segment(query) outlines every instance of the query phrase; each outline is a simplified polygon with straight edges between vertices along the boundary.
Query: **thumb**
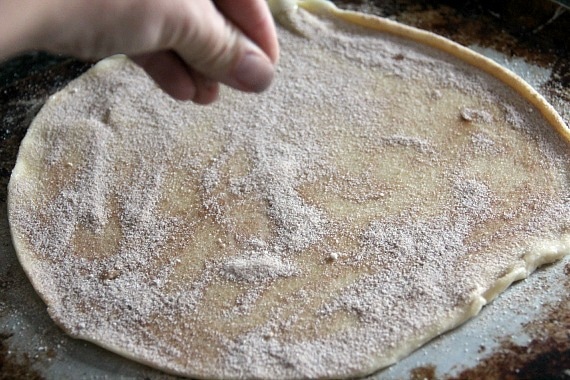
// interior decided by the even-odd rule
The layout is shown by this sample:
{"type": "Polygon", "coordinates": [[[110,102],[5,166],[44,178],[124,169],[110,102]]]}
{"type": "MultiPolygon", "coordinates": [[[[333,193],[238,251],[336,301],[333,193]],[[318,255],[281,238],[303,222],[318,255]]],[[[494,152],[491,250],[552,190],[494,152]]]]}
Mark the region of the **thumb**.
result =
{"type": "Polygon", "coordinates": [[[176,52],[186,64],[207,77],[213,79],[242,91],[255,92],[260,92],[269,87],[274,75],[274,66],[270,58],[255,44],[221,14],[215,7],[211,1],[202,1],[200,8],[195,4],[189,11],[190,18],[185,31],[173,47],[176,52]]]}

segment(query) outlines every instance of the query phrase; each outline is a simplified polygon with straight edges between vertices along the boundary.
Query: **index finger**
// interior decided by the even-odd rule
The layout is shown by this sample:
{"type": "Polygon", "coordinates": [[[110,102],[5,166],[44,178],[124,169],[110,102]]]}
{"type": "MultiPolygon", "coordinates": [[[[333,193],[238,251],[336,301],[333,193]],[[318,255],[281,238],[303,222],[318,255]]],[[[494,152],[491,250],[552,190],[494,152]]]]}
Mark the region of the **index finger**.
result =
{"type": "Polygon", "coordinates": [[[219,11],[250,39],[262,49],[266,53],[273,63],[277,62],[279,54],[279,47],[275,27],[271,13],[265,0],[215,0],[214,2],[219,11]]]}

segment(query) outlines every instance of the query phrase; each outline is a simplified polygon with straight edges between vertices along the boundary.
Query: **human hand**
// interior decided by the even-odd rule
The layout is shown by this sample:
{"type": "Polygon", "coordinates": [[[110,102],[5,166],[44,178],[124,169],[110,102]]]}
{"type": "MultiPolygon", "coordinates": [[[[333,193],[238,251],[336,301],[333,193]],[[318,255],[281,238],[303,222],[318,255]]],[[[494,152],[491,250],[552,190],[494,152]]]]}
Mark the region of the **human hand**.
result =
{"type": "Polygon", "coordinates": [[[279,52],[273,20],[264,0],[89,0],[79,1],[57,0],[0,0],[0,58],[25,50],[38,49],[72,55],[85,59],[97,59],[120,52],[129,55],[171,96],[204,104],[214,101],[217,97],[220,82],[246,92],[261,92],[268,87],[272,79],[279,52]]]}

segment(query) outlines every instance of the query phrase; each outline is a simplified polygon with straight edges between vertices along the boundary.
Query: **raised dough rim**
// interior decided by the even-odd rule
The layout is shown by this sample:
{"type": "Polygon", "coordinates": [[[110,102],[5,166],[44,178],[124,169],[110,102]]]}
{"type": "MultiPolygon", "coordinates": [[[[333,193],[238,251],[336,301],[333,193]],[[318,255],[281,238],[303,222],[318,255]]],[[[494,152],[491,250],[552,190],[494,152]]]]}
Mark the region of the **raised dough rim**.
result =
{"type": "MultiPolygon", "coordinates": [[[[326,0],[268,0],[275,18],[286,18],[288,13],[293,12],[299,7],[316,14],[330,14],[343,20],[365,27],[403,37],[443,51],[480,69],[500,80],[536,107],[554,128],[566,141],[570,142],[570,131],[562,118],[546,99],[514,73],[491,60],[459,44],[431,32],[404,25],[394,21],[358,12],[342,10],[326,0]]],[[[546,242],[528,251],[522,259],[524,263],[517,265],[487,289],[480,289],[473,297],[473,301],[464,308],[455,312],[455,318],[448,320],[443,319],[441,323],[425,330],[425,334],[411,344],[392,351],[392,355],[383,361],[376,361],[375,365],[361,371],[359,375],[367,375],[391,365],[405,357],[437,336],[461,325],[479,313],[482,307],[489,303],[513,283],[529,276],[537,267],[557,261],[570,253],[570,234],[565,234],[558,240],[546,242]]],[[[187,376],[186,373],[172,368],[161,367],[151,361],[134,355],[130,352],[88,336],[79,334],[74,337],[90,342],[124,357],[174,375],[187,376]]],[[[16,253],[26,274],[45,303],[53,301],[50,297],[37,289],[30,268],[35,268],[32,262],[37,260],[32,255],[20,254],[28,251],[23,243],[13,232],[10,224],[11,234],[16,253]]],[[[126,58],[114,57],[102,60],[89,71],[99,73],[113,68],[126,58]]],[[[26,172],[25,162],[18,160],[13,170],[9,186],[26,172]]],[[[7,198],[8,216],[14,206],[9,193],[7,198]]],[[[58,95],[54,94],[46,103],[58,102],[58,95]]],[[[30,142],[27,134],[22,142],[22,147],[30,142]]],[[[61,325],[54,319],[55,324],[61,325]]]]}

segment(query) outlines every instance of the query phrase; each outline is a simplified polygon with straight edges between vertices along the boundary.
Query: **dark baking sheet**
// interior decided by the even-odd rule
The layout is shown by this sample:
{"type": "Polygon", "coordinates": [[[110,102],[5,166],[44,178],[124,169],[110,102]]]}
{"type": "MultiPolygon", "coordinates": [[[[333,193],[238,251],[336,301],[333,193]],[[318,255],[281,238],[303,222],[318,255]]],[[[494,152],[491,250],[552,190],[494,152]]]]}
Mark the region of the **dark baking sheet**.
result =
{"type": "MultiPolygon", "coordinates": [[[[0,64],[0,379],[82,379],[103,378],[168,379],[172,377],[122,358],[91,344],[69,338],[49,319],[45,306],[33,290],[18,262],[11,244],[5,206],[6,188],[20,142],[31,120],[48,96],[92,65],[69,58],[39,53],[31,53],[0,64]]],[[[436,339],[397,364],[371,377],[375,379],[496,378],[525,379],[529,378],[570,379],[570,257],[563,261],[540,270],[528,279],[516,284],[481,312],[480,316],[457,329],[436,339]]],[[[548,1],[439,1],[425,2],[412,0],[344,1],[334,1],[339,6],[384,16],[441,34],[487,55],[515,71],[529,82],[552,103],[569,125],[570,120],[570,12],[548,1]]]]}

